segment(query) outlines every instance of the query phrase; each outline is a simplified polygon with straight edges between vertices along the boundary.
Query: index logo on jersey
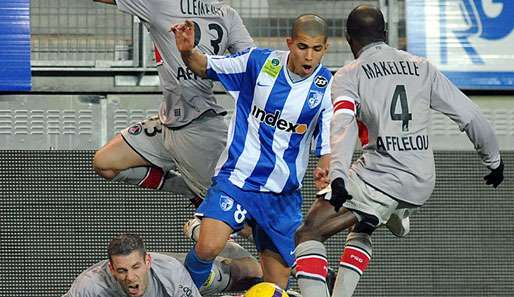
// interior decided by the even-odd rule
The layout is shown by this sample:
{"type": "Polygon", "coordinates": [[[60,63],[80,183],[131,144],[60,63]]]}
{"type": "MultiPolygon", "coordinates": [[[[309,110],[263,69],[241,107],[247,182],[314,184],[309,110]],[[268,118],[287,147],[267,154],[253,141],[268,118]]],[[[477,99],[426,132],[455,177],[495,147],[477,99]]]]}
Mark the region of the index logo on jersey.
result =
{"type": "Polygon", "coordinates": [[[254,105],[252,109],[252,115],[259,121],[264,123],[269,126],[274,127],[282,131],[300,134],[304,134],[307,130],[307,124],[298,124],[290,122],[279,117],[281,113],[278,109],[273,113],[267,113],[262,109],[254,105]]]}

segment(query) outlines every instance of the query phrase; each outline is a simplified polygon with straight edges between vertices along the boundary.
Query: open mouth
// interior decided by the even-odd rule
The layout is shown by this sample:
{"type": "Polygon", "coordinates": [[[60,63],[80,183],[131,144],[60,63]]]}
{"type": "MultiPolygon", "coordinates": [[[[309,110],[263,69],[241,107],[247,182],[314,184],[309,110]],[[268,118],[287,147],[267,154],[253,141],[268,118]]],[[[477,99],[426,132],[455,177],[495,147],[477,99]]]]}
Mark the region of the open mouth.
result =
{"type": "Polygon", "coordinates": [[[310,65],[302,65],[302,69],[303,68],[305,73],[309,73],[311,72],[313,67],[310,65]]]}
{"type": "Polygon", "coordinates": [[[128,294],[132,296],[138,295],[139,291],[139,284],[135,284],[133,285],[128,285],[128,294]]]}

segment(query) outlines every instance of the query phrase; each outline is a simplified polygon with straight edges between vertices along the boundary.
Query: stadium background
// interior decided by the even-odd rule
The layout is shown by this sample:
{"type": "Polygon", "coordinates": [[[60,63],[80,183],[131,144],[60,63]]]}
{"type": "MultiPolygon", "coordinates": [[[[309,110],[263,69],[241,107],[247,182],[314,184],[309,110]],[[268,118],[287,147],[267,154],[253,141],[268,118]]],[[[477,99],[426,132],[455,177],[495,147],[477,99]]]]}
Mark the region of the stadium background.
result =
{"type": "MultiPolygon", "coordinates": [[[[125,231],[141,233],[151,251],[187,252],[192,244],[182,237],[182,225],[193,212],[192,206],[178,196],[107,182],[96,176],[90,165],[94,151],[121,129],[156,112],[160,98],[150,39],[137,20],[118,12],[115,8],[85,0],[32,0],[30,4],[32,80],[32,92],[0,93],[0,296],[61,296],[77,275],[92,264],[106,257],[106,244],[113,235],[125,231]]],[[[355,296],[514,296],[514,152],[514,95],[510,92],[470,92],[497,131],[506,165],[506,179],[500,189],[494,191],[482,184],[482,176],[487,172],[466,137],[445,116],[435,113],[431,140],[435,149],[438,180],[431,200],[412,220],[412,233],[399,240],[381,228],[374,235],[374,257],[356,292],[355,296]]],[[[259,46],[282,48],[292,20],[300,13],[316,12],[328,19],[330,26],[330,51],[323,62],[334,70],[353,59],[343,37],[343,25],[350,10],[358,4],[367,3],[382,6],[388,18],[390,43],[404,49],[406,43],[404,1],[360,1],[241,0],[228,1],[240,14],[259,46]]],[[[336,267],[344,240],[344,234],[338,234],[327,243],[330,263],[336,267]]],[[[314,194],[312,180],[307,176],[304,189],[304,212],[308,209],[314,194]]],[[[217,86],[217,97],[230,110],[232,106],[231,99],[217,86]]]]}

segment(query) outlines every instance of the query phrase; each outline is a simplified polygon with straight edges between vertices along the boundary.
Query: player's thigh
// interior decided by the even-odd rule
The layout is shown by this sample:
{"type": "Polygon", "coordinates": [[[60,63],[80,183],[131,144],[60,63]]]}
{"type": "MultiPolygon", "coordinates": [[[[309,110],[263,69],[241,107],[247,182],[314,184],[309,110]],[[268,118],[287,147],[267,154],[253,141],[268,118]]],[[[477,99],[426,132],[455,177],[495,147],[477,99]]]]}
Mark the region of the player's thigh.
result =
{"type": "Polygon", "coordinates": [[[295,235],[296,244],[299,244],[308,240],[313,240],[324,241],[333,235],[353,225],[356,221],[356,217],[349,211],[343,208],[339,212],[335,212],[334,208],[328,201],[321,197],[315,200],[307,214],[302,225],[297,231],[295,235]]]}
{"type": "Polygon", "coordinates": [[[204,115],[204,116],[179,129],[171,129],[165,135],[164,145],[173,158],[179,170],[190,187],[199,195],[203,197],[211,183],[211,179],[214,173],[215,167],[226,144],[227,128],[223,117],[219,116],[204,115]]]}
{"type": "Polygon", "coordinates": [[[200,226],[200,230],[199,239],[196,244],[196,251],[199,257],[203,259],[212,259],[218,255],[223,249],[230,235],[233,231],[231,227],[224,222],[220,220],[211,218],[203,218],[200,226]]]}
{"type": "Polygon", "coordinates": [[[291,268],[284,262],[280,254],[266,249],[260,252],[260,257],[262,266],[263,274],[263,280],[266,282],[271,282],[276,284],[283,288],[287,288],[288,280],[290,273],[291,268]]]}
{"type": "Polygon", "coordinates": [[[169,129],[160,122],[158,116],[153,116],[139,123],[133,125],[123,130],[111,141],[99,151],[95,157],[94,166],[98,169],[104,169],[121,170],[137,166],[152,165],[162,168],[165,172],[176,167],[172,158],[164,145],[164,136],[169,129]]]}
{"type": "Polygon", "coordinates": [[[394,212],[398,209],[399,201],[389,196],[365,183],[358,175],[351,171],[350,172],[347,185],[348,192],[352,195],[352,199],[346,201],[342,206],[361,216],[364,214],[374,216],[378,221],[377,226],[386,223],[394,212]]]}
{"type": "Polygon", "coordinates": [[[204,201],[200,205],[195,214],[198,217],[202,218],[200,229],[199,239],[196,246],[196,250],[201,258],[200,253],[204,255],[203,259],[209,258],[213,255],[218,255],[224,247],[231,233],[243,228],[246,217],[247,211],[232,198],[227,195],[219,184],[216,184],[209,189],[204,201]]]}
{"type": "Polygon", "coordinates": [[[133,167],[149,165],[149,163],[143,158],[126,143],[121,134],[118,134],[99,150],[95,154],[93,162],[93,166],[101,170],[122,170],[133,167]]]}

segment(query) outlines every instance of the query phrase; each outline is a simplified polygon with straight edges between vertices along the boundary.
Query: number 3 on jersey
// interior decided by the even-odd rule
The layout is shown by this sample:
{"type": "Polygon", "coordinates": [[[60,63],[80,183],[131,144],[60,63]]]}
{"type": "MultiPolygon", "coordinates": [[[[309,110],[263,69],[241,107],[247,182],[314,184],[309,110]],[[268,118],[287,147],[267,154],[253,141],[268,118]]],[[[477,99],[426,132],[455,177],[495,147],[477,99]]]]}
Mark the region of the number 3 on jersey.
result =
{"type": "MultiPolygon", "coordinates": [[[[213,52],[216,56],[223,53],[220,53],[220,48],[219,44],[221,43],[223,36],[223,30],[221,26],[219,24],[215,23],[209,23],[207,28],[211,31],[215,31],[217,36],[214,40],[210,40],[211,47],[212,45],[213,52]]],[[[197,23],[193,21],[195,34],[195,39],[194,44],[196,47],[199,43],[201,39],[202,33],[200,27],[197,23]]]]}
{"type": "Polygon", "coordinates": [[[408,126],[411,119],[412,121],[412,115],[409,110],[406,91],[404,85],[397,85],[394,92],[392,100],[390,109],[390,113],[392,120],[402,121],[402,132],[408,132],[409,130],[408,126]],[[400,101],[400,107],[401,113],[396,113],[398,102],[398,98],[400,101]]]}

